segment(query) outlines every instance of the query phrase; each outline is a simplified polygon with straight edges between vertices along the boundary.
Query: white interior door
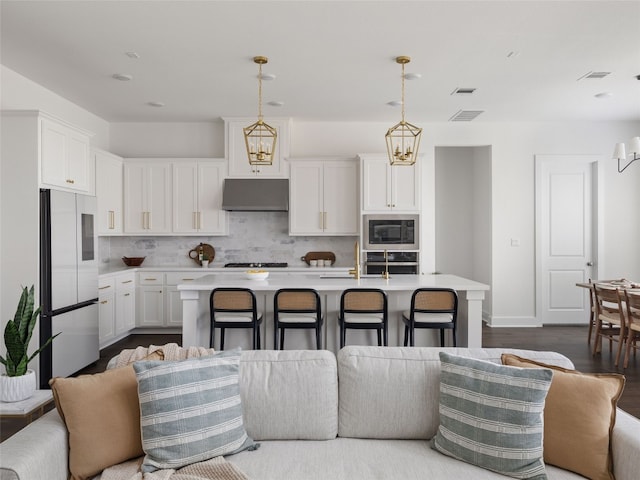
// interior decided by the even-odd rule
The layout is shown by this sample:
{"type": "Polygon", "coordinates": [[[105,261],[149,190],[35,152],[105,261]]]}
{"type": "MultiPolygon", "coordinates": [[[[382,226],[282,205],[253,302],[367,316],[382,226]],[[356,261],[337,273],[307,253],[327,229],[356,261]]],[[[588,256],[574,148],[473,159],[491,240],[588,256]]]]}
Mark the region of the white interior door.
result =
{"type": "Polygon", "coordinates": [[[594,218],[594,174],[597,157],[585,155],[536,155],[536,223],[537,239],[536,243],[537,273],[537,319],[539,324],[578,324],[588,322],[590,306],[586,289],[577,287],[576,283],[586,281],[594,276],[595,252],[593,246],[594,218]]]}

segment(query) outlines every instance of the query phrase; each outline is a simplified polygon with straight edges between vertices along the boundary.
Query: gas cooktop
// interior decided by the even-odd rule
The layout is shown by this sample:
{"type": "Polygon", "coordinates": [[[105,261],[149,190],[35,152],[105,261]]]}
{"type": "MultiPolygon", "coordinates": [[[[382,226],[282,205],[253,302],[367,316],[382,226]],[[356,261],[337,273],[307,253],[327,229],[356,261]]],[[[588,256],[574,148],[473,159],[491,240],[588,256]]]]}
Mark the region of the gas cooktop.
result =
{"type": "Polygon", "coordinates": [[[254,262],[252,263],[228,263],[223,266],[226,268],[253,268],[257,267],[260,268],[264,267],[265,268],[284,268],[288,266],[288,263],[284,262],[254,262]]]}

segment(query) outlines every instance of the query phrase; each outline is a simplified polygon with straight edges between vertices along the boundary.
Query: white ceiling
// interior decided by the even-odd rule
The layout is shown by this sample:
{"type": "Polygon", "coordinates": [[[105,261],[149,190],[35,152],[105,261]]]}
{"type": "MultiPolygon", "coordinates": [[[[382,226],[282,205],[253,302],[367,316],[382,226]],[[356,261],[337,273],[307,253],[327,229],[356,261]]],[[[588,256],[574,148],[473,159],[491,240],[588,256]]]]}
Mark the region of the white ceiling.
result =
{"type": "Polygon", "coordinates": [[[446,121],[460,110],[484,110],[474,122],[503,121],[640,121],[640,11],[640,1],[338,1],[16,1],[1,0],[1,63],[110,122],[209,121],[228,116],[255,116],[257,112],[257,65],[251,60],[256,54],[270,57],[263,72],[277,75],[275,80],[263,82],[264,115],[323,121],[398,121],[401,109],[388,106],[387,102],[400,99],[400,67],[394,60],[399,54],[413,57],[406,72],[420,73],[423,78],[406,82],[406,119],[413,123],[446,121]],[[450,93],[459,86],[477,88],[472,96],[455,96],[450,93]],[[612,73],[603,79],[579,79],[591,71],[612,73]],[[114,73],[132,74],[133,80],[125,83],[111,78],[114,73]],[[163,109],[147,105],[152,100],[166,103],[163,109]],[[283,107],[268,106],[268,101],[283,101],[283,107]],[[610,98],[595,98],[600,92],[611,92],[610,98]],[[126,52],[138,52],[139,59],[128,58],[126,52]]]}

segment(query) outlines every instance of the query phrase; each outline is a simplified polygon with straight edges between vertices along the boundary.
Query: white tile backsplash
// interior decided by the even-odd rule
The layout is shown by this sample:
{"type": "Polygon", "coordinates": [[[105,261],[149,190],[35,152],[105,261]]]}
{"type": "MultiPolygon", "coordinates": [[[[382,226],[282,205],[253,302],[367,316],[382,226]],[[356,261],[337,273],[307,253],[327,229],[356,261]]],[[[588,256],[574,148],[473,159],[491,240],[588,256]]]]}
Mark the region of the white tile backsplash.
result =
{"type": "Polygon", "coordinates": [[[229,236],[198,237],[194,236],[148,236],[99,237],[99,252],[101,262],[110,262],[121,263],[121,257],[146,256],[143,266],[196,267],[196,263],[188,257],[188,252],[201,242],[211,244],[216,252],[213,266],[221,266],[230,262],[288,262],[290,266],[302,266],[306,265],[300,258],[310,251],[332,251],[336,256],[336,266],[346,267],[352,265],[354,260],[354,243],[358,237],[301,237],[288,235],[288,212],[229,212],[229,236]]]}

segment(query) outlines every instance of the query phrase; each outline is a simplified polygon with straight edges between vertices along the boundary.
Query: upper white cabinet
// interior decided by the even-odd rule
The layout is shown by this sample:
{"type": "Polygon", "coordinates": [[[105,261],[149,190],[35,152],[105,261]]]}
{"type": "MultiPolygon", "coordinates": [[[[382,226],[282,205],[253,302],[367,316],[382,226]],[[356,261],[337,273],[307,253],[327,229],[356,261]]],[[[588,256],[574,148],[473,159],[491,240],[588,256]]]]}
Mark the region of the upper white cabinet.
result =
{"type": "Polygon", "coordinates": [[[391,166],[386,156],[361,156],[362,178],[362,210],[369,212],[393,211],[398,212],[418,212],[420,208],[420,185],[419,162],[412,166],[391,166]]]}
{"type": "Polygon", "coordinates": [[[123,158],[101,150],[93,149],[93,155],[96,167],[96,186],[97,208],[97,227],[98,235],[120,235],[123,231],[123,158]]]}
{"type": "Polygon", "coordinates": [[[126,159],[124,163],[124,231],[128,233],[143,234],[172,233],[172,165],[169,161],[158,159],[126,159]]]}
{"type": "Polygon", "coordinates": [[[226,212],[221,209],[223,184],[226,172],[226,164],[224,160],[194,160],[186,159],[182,161],[174,159],[172,164],[173,168],[173,232],[183,234],[199,234],[226,235],[228,222],[226,212]]]}
{"type": "Polygon", "coordinates": [[[45,186],[78,192],[93,195],[95,191],[94,177],[95,173],[93,158],[90,154],[90,134],[81,130],[48,118],[44,117],[40,119],[41,125],[41,184],[45,186]]]}
{"type": "Polygon", "coordinates": [[[333,160],[300,160],[291,160],[290,171],[290,208],[289,213],[290,235],[358,235],[358,166],[356,161],[347,159],[333,160]]]}
{"type": "Polygon", "coordinates": [[[247,156],[243,128],[256,122],[257,117],[247,117],[243,118],[225,118],[225,155],[229,163],[229,177],[245,178],[258,176],[265,177],[288,178],[289,174],[287,162],[285,160],[289,154],[290,142],[289,144],[290,119],[266,117],[264,121],[277,130],[276,148],[272,165],[268,166],[257,166],[249,164],[247,156]]]}

